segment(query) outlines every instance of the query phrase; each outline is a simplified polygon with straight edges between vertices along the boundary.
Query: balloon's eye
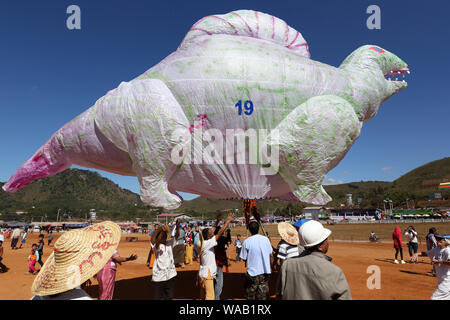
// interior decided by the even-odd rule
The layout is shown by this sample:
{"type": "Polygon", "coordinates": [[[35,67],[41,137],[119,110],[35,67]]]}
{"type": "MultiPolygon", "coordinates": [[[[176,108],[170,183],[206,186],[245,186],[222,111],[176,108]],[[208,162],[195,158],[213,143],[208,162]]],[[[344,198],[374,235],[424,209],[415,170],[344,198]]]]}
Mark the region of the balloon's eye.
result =
{"type": "Polygon", "coordinates": [[[371,47],[370,48],[370,49],[375,51],[379,53],[383,53],[386,51],[378,47],[374,46],[371,47]]]}

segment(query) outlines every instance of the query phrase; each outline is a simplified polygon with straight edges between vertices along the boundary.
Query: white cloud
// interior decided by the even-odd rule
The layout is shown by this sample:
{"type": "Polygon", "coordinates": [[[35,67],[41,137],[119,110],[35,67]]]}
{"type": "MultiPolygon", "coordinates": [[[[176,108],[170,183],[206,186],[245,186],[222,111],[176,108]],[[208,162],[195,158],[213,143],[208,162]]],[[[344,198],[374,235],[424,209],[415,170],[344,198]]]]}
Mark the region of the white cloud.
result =
{"type": "Polygon", "coordinates": [[[332,185],[343,184],[344,182],[340,180],[334,179],[329,177],[325,177],[322,183],[322,185],[332,185]]]}
{"type": "Polygon", "coordinates": [[[390,167],[385,167],[381,168],[382,173],[383,172],[387,172],[392,170],[394,168],[390,167]]]}

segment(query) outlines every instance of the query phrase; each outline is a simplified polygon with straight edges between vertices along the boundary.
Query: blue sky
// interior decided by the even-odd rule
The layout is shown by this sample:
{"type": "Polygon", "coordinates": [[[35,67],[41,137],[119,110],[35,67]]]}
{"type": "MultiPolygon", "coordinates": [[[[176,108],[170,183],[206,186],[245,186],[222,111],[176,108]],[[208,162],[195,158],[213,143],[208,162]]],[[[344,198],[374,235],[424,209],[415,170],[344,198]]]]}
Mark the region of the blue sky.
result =
{"type": "MultiPolygon", "coordinates": [[[[363,126],[361,135],[340,164],[327,175],[325,183],[377,180],[392,181],[411,170],[426,163],[449,156],[449,73],[449,58],[450,1],[366,1],[361,0],[309,1],[202,1],[145,1],[141,0],[37,1],[2,1],[0,5],[0,96],[1,124],[0,147],[0,181],[6,181],[56,130],[94,104],[97,99],[124,81],[129,81],[147,70],[175,50],[192,24],[205,15],[221,14],[240,9],[253,9],[277,16],[302,33],[309,44],[312,59],[336,66],[357,47],[366,44],[376,44],[396,54],[409,64],[412,72],[408,79],[408,88],[394,96],[382,105],[377,116],[363,126]],[[81,30],[68,30],[66,26],[66,7],[76,3],[81,9],[81,30]],[[368,30],[366,9],[371,3],[381,7],[381,30],[368,30]]],[[[101,172],[105,176],[123,187],[139,193],[138,179],[101,172]]]]}

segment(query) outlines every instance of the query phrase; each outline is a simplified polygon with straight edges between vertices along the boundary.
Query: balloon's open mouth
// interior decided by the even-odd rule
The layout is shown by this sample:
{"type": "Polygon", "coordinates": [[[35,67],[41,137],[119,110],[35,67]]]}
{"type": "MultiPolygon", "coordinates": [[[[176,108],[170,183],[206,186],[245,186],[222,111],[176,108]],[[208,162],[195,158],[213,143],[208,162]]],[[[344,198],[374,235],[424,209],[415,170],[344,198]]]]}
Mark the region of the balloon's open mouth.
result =
{"type": "Polygon", "coordinates": [[[407,82],[403,79],[405,78],[405,73],[410,74],[410,71],[408,66],[405,67],[407,68],[396,70],[392,70],[387,73],[384,75],[387,81],[400,82],[405,84],[406,86],[407,82]],[[402,79],[399,78],[402,77],[402,79]]]}

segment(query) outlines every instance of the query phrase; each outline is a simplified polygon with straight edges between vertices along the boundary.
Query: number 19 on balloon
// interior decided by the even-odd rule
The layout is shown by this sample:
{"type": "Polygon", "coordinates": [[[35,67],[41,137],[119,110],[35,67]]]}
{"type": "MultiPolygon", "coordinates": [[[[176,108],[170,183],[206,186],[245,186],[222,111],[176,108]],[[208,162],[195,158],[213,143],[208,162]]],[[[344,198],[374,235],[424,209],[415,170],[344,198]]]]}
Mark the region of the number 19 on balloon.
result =
{"type": "MultiPolygon", "coordinates": [[[[248,100],[244,102],[244,114],[247,115],[251,115],[253,112],[253,105],[252,101],[248,100]]],[[[235,105],[236,108],[238,108],[238,114],[241,115],[242,115],[242,100],[239,100],[235,105]]]]}

